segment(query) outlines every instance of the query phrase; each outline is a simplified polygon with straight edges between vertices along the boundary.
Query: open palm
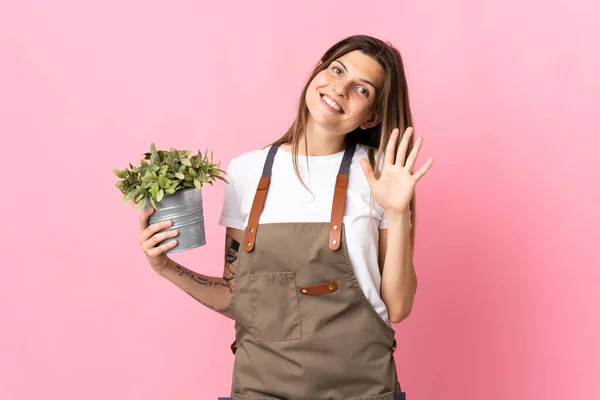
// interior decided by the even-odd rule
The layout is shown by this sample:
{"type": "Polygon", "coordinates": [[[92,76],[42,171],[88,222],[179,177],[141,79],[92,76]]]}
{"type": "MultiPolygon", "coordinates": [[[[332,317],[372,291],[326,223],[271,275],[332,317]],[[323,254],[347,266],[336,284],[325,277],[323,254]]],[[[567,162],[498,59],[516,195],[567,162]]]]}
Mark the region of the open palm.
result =
{"type": "Polygon", "coordinates": [[[411,171],[416,161],[423,139],[422,137],[418,137],[412,150],[405,161],[404,159],[410,138],[413,132],[413,128],[409,127],[405,132],[399,146],[397,155],[395,149],[399,134],[399,128],[393,130],[385,152],[384,164],[379,179],[375,177],[373,170],[367,159],[361,159],[361,166],[367,179],[375,200],[385,209],[387,213],[404,213],[409,209],[409,205],[414,193],[416,183],[423,177],[433,164],[434,158],[430,157],[425,164],[416,173],[412,174],[411,171]]]}

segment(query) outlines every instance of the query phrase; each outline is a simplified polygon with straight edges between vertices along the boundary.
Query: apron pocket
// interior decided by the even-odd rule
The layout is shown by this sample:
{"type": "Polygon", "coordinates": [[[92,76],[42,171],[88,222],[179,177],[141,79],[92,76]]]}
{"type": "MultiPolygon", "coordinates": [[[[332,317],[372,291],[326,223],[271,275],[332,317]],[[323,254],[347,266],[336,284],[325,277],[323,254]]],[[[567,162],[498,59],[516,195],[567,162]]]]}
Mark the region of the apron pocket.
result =
{"type": "Polygon", "coordinates": [[[261,340],[288,340],[301,338],[300,316],[296,283],[294,272],[270,272],[249,274],[254,332],[255,338],[261,340]]]}

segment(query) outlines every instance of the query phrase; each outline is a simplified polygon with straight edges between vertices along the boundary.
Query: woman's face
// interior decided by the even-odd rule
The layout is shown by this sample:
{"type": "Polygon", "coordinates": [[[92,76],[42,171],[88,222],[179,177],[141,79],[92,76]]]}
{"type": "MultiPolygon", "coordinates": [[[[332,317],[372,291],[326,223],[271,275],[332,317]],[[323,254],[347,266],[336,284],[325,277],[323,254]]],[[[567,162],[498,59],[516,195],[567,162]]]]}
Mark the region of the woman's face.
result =
{"type": "Polygon", "coordinates": [[[384,83],[384,71],[380,64],[373,58],[359,51],[355,50],[342,56],[334,61],[325,69],[315,76],[309,85],[305,98],[310,115],[316,124],[335,134],[345,134],[352,131],[360,126],[364,129],[377,124],[381,118],[374,114],[375,108],[375,100],[384,83]]]}

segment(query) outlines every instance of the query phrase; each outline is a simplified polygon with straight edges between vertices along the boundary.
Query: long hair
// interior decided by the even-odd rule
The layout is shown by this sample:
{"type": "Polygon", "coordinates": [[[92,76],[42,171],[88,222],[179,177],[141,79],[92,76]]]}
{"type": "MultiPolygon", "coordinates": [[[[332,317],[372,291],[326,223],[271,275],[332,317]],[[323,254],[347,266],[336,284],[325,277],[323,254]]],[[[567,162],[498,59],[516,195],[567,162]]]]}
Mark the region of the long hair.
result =
{"type": "MultiPolygon", "coordinates": [[[[385,73],[383,88],[377,96],[375,105],[376,111],[382,118],[381,122],[374,126],[364,130],[359,127],[346,134],[346,139],[352,139],[367,148],[368,159],[376,177],[380,178],[383,157],[393,129],[398,128],[400,133],[397,145],[408,126],[414,126],[410,109],[408,90],[405,73],[401,56],[398,50],[389,43],[367,35],[355,35],[346,38],[335,44],[325,52],[307,81],[300,97],[296,118],[286,133],[272,144],[279,144],[290,143],[292,147],[294,169],[299,180],[306,187],[299,173],[298,166],[298,150],[301,138],[304,137],[304,145],[306,154],[308,149],[307,136],[303,134],[306,128],[309,114],[305,99],[306,93],[311,82],[316,75],[328,67],[333,61],[347,53],[357,50],[379,62],[385,73]]],[[[413,251],[416,226],[416,192],[410,204],[412,230],[410,236],[413,251]]],[[[407,150],[405,160],[413,147],[415,135],[413,131],[407,150]]]]}

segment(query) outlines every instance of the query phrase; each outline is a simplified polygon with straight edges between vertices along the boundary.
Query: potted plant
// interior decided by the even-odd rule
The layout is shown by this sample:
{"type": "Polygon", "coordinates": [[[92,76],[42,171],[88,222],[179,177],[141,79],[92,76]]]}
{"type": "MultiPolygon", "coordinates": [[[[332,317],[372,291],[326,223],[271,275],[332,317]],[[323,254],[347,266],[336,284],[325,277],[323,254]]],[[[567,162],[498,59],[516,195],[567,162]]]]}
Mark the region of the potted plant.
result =
{"type": "MultiPolygon", "coordinates": [[[[201,151],[189,158],[191,150],[177,150],[171,147],[170,151],[156,150],[155,144],[151,142],[151,151],[145,154],[138,167],[129,163],[129,169],[119,170],[113,168],[113,172],[120,180],[115,185],[123,194],[121,201],[131,200],[132,207],[137,203],[139,211],[153,206],[156,210],[149,218],[149,224],[166,220],[172,220],[173,224],[164,230],[178,229],[177,244],[164,253],[174,253],[201,246],[206,243],[205,236],[201,189],[204,183],[212,184],[217,179],[229,183],[222,175],[227,173],[219,168],[220,164],[214,164],[212,151],[209,159],[207,149],[202,156],[201,151]]],[[[168,238],[157,245],[166,243],[176,239],[168,238]]]]}

